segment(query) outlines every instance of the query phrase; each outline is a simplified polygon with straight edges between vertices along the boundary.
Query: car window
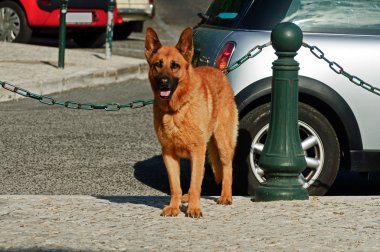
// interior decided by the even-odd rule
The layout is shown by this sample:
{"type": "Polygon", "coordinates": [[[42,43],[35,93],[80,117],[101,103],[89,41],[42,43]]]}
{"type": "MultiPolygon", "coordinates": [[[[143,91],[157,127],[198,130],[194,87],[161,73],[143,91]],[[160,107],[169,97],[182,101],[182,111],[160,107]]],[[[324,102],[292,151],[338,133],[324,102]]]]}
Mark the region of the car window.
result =
{"type": "Polygon", "coordinates": [[[380,0],[350,0],[328,1],[302,0],[294,0],[284,18],[282,21],[290,21],[295,23],[300,26],[303,31],[316,32],[329,32],[338,33],[361,34],[369,34],[380,35],[380,0]]]}
{"type": "Polygon", "coordinates": [[[207,25],[230,28],[247,29],[266,29],[270,30],[285,17],[292,0],[219,0],[214,0],[207,11],[206,14],[207,19],[203,23],[207,25]]]}
{"type": "Polygon", "coordinates": [[[281,22],[282,19],[284,19],[287,13],[292,2],[292,0],[254,0],[252,4],[244,18],[242,19],[237,28],[243,29],[262,30],[272,30],[275,25],[281,22]]]}
{"type": "Polygon", "coordinates": [[[301,27],[303,31],[318,32],[351,33],[358,34],[380,34],[380,0],[350,0],[328,1],[302,0],[298,0],[292,11],[288,12],[287,15],[283,21],[290,21],[295,23],[301,27]]]}
{"type": "Polygon", "coordinates": [[[206,13],[207,19],[204,23],[208,25],[237,29],[260,30],[272,30],[275,25],[281,22],[293,22],[300,26],[302,30],[306,32],[329,33],[354,34],[380,35],[380,0],[276,0],[214,0],[206,13]]]}
{"type": "Polygon", "coordinates": [[[206,13],[207,19],[204,23],[208,25],[223,27],[234,27],[238,20],[244,13],[244,8],[245,10],[248,3],[252,1],[238,0],[233,1],[229,0],[214,0],[210,6],[206,13]]]}

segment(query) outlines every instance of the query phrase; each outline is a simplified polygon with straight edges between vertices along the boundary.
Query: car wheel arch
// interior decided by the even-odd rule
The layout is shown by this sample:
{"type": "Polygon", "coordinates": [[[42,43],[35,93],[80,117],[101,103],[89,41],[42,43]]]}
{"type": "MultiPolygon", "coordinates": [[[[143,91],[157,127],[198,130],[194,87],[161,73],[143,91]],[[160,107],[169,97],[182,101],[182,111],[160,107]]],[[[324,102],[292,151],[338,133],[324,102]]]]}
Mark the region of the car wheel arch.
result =
{"type": "Polygon", "coordinates": [[[19,6],[22,10],[23,11],[28,22],[29,24],[29,20],[28,13],[27,13],[23,4],[20,0],[0,0],[0,3],[5,2],[13,2],[19,6]]]}
{"type": "Polygon", "coordinates": [[[29,14],[26,10],[24,4],[19,0],[10,0],[18,4],[23,11],[27,20],[27,21],[29,25],[29,18],[30,20],[29,14]]]}
{"type": "MultiPolygon", "coordinates": [[[[303,76],[299,76],[299,101],[311,106],[315,108],[325,116],[334,128],[338,137],[343,152],[344,152],[342,160],[345,164],[349,165],[349,151],[352,150],[362,150],[363,148],[360,130],[356,118],[347,102],[343,98],[340,94],[327,85],[315,79],[303,76]]],[[[235,98],[238,107],[240,119],[251,110],[256,107],[265,103],[270,102],[271,88],[271,83],[272,77],[266,77],[249,85],[237,94],[235,98]]]]}

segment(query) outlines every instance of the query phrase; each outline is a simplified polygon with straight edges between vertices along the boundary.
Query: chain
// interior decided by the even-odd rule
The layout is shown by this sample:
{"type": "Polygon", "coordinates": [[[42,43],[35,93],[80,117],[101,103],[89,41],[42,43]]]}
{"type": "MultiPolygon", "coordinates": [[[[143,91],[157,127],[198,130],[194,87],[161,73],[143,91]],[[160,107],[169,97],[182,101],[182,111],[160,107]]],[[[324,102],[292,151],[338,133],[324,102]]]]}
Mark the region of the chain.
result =
{"type": "MultiPolygon", "coordinates": [[[[72,109],[92,110],[97,109],[103,109],[107,111],[117,111],[123,108],[137,109],[154,103],[154,99],[144,100],[135,100],[129,103],[124,104],[114,103],[99,104],[76,102],[78,101],[59,101],[49,96],[40,95],[36,94],[7,82],[0,80],[0,85],[7,90],[22,96],[35,99],[44,104],[51,105],[60,105],[72,109]]],[[[375,94],[380,96],[380,88],[375,87],[366,82],[354,75],[352,75],[345,71],[340,65],[333,61],[331,61],[324,56],[324,52],[320,50],[317,46],[311,46],[304,42],[301,44],[310,50],[313,55],[319,59],[323,59],[335,73],[343,75],[354,84],[363,88],[375,94]]],[[[222,69],[222,71],[226,74],[238,68],[249,59],[255,57],[262,52],[263,48],[270,46],[271,42],[270,41],[264,44],[255,46],[251,49],[242,57],[229,66],[222,69]]]]}
{"type": "MultiPolygon", "coordinates": [[[[67,108],[73,109],[90,110],[99,109],[103,109],[107,111],[117,111],[123,108],[130,108],[134,109],[143,107],[154,103],[154,99],[146,100],[136,100],[126,104],[112,103],[101,104],[85,103],[74,101],[59,101],[49,96],[41,95],[36,94],[12,84],[4,81],[0,81],[0,86],[7,90],[15,93],[22,96],[30,98],[35,99],[44,104],[51,105],[58,105],[63,106],[67,108]]],[[[262,49],[271,45],[270,41],[262,45],[258,45],[249,50],[245,55],[228,67],[223,68],[222,71],[226,74],[234,70],[240,66],[244,63],[249,59],[255,57],[262,52],[262,49]]]]}
{"type": "Polygon", "coordinates": [[[221,70],[226,74],[227,74],[232,71],[239,67],[249,59],[255,57],[262,52],[262,49],[271,45],[271,41],[268,42],[262,45],[258,45],[249,50],[244,56],[239,59],[229,66],[226,67],[221,70]]]}
{"type": "Polygon", "coordinates": [[[301,44],[310,50],[313,55],[319,59],[323,59],[335,73],[340,74],[344,76],[349,80],[356,85],[361,87],[368,91],[380,96],[380,88],[375,87],[366,82],[354,75],[352,75],[345,71],[340,65],[333,61],[328,60],[324,55],[324,52],[320,50],[317,46],[311,46],[306,43],[301,44]]]}
{"type": "Polygon", "coordinates": [[[123,108],[128,108],[135,109],[143,107],[147,105],[153,104],[154,100],[153,99],[147,100],[136,100],[126,104],[113,103],[99,104],[85,103],[73,101],[59,101],[49,96],[39,95],[31,92],[27,90],[16,86],[7,82],[0,81],[0,85],[5,89],[9,91],[13,92],[19,95],[30,98],[35,99],[44,104],[51,105],[60,105],[72,109],[92,110],[97,109],[103,109],[107,111],[117,111],[123,108]]]}

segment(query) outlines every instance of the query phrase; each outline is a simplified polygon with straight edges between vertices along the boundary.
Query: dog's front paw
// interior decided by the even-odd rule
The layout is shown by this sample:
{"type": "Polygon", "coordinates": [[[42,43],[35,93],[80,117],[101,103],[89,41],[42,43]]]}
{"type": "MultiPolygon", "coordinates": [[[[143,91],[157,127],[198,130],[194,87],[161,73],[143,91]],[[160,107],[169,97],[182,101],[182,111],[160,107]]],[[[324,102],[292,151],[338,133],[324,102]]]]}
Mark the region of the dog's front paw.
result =
{"type": "Polygon", "coordinates": [[[169,206],[165,207],[164,207],[162,211],[161,216],[168,217],[173,217],[178,216],[179,212],[180,214],[180,209],[178,208],[173,207],[169,206]]]}
{"type": "Polygon", "coordinates": [[[232,197],[230,197],[220,196],[217,201],[218,204],[225,205],[231,205],[232,203],[232,197]]]}
{"type": "Polygon", "coordinates": [[[198,218],[203,217],[203,216],[202,212],[200,208],[188,208],[187,213],[186,211],[186,216],[189,217],[194,218],[198,218]]]}

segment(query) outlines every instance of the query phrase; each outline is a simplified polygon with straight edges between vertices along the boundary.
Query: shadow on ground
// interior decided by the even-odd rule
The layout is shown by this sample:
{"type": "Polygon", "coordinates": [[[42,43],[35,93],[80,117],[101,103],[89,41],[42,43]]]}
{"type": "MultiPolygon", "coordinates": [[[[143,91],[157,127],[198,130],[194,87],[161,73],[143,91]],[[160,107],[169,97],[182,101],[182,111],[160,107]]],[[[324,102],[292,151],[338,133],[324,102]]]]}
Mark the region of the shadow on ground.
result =
{"type": "Polygon", "coordinates": [[[362,173],[351,172],[346,170],[341,169],[334,183],[327,193],[326,196],[363,196],[380,195],[380,188],[379,184],[380,180],[380,172],[362,173]]]}
{"type": "MultiPolygon", "coordinates": [[[[143,161],[137,162],[134,167],[134,177],[142,183],[150,187],[168,195],[166,196],[95,196],[96,198],[109,201],[113,203],[127,203],[145,205],[160,209],[166,205],[169,205],[170,199],[170,188],[166,170],[162,156],[159,155],[143,161]]],[[[220,195],[221,187],[220,185],[216,185],[211,171],[208,167],[202,184],[202,197],[208,199],[217,200],[216,196],[220,195]]],[[[190,183],[190,162],[187,160],[181,160],[181,172],[180,176],[182,192],[187,194],[190,183]]]]}
{"type": "MultiPolygon", "coordinates": [[[[146,185],[150,187],[170,195],[170,188],[166,170],[162,156],[158,155],[146,160],[135,163],[134,170],[135,168],[134,174],[135,178],[146,185]]],[[[213,176],[211,171],[207,167],[202,186],[202,196],[220,195],[220,186],[215,184],[213,176]]],[[[180,174],[182,192],[187,194],[190,184],[190,162],[187,160],[181,160],[181,169],[180,174]]]]}

